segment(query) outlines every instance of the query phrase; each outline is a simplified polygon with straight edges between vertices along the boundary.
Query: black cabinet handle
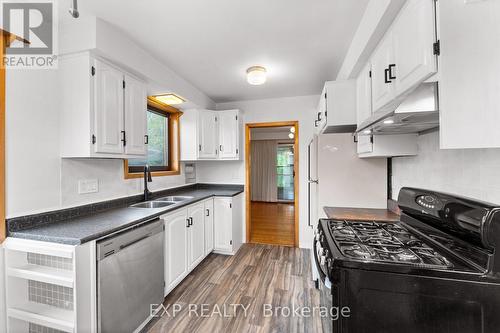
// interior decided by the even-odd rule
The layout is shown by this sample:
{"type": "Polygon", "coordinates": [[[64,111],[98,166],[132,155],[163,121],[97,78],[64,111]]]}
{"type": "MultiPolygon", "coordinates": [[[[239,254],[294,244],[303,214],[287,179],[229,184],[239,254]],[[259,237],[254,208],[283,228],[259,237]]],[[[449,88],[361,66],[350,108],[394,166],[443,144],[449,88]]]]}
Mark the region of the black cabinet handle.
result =
{"type": "Polygon", "coordinates": [[[389,79],[391,80],[395,80],[396,78],[395,74],[394,76],[393,73],[393,69],[397,66],[394,64],[390,64],[388,68],[389,74],[389,79]]]}
{"type": "Polygon", "coordinates": [[[190,218],[187,218],[186,221],[187,222],[186,227],[189,228],[190,226],[190,218]]]}
{"type": "Polygon", "coordinates": [[[224,146],[220,145],[219,150],[220,151],[222,152],[223,151],[223,147],[224,146]]]}
{"type": "Polygon", "coordinates": [[[314,126],[317,127],[318,127],[318,120],[315,120],[314,122],[314,126]]]}
{"type": "Polygon", "coordinates": [[[144,143],[147,144],[149,144],[149,136],[147,135],[144,136],[145,140],[144,143]]]}
{"type": "Polygon", "coordinates": [[[388,77],[389,73],[389,68],[388,68],[384,70],[384,76],[386,85],[387,83],[391,83],[391,82],[388,77]]]}
{"type": "Polygon", "coordinates": [[[123,146],[126,146],[126,133],[125,131],[121,131],[122,137],[121,141],[123,142],[123,146]]]}
{"type": "Polygon", "coordinates": [[[189,226],[192,226],[193,224],[193,219],[191,216],[189,219],[189,226]]]}
{"type": "Polygon", "coordinates": [[[210,216],[210,210],[208,209],[206,209],[206,215],[207,217],[210,216]]]}
{"type": "Polygon", "coordinates": [[[322,113],[320,112],[318,112],[317,117],[318,122],[322,120],[322,116],[321,118],[322,113]]]}

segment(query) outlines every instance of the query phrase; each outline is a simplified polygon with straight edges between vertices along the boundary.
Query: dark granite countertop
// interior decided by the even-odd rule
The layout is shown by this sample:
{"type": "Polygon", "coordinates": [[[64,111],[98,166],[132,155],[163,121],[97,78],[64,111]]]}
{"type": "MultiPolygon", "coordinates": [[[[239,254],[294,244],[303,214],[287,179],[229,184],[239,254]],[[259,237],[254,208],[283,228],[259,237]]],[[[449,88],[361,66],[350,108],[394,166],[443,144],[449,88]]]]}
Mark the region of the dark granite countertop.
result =
{"type": "Polygon", "coordinates": [[[158,217],[164,214],[199,201],[215,196],[233,197],[245,191],[243,185],[221,185],[195,184],[189,186],[157,192],[153,194],[153,199],[171,195],[182,196],[192,196],[193,198],[171,206],[160,208],[135,208],[129,207],[130,204],[140,202],[141,196],[113,200],[111,204],[98,204],[89,205],[25,217],[11,219],[8,223],[9,228],[8,236],[12,237],[73,245],[77,245],[94,240],[135,225],[158,217]],[[72,218],[61,220],[61,215],[70,216],[79,215],[72,218]],[[96,208],[95,205],[100,205],[101,208],[96,208]]]}

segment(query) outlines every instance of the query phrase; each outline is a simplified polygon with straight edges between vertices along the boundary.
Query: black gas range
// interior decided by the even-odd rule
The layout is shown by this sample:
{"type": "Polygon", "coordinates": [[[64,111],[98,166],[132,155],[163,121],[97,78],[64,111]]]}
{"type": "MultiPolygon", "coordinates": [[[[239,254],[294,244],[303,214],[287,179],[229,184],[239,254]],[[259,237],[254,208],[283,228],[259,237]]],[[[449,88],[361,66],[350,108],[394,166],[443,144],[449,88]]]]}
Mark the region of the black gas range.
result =
{"type": "Polygon", "coordinates": [[[399,222],[364,222],[321,219],[315,232],[314,255],[320,276],[323,305],[339,309],[348,307],[349,317],[335,317],[324,327],[324,331],[346,332],[500,332],[500,255],[495,256],[495,249],[500,247],[500,207],[490,204],[437,192],[412,188],[402,188],[398,201],[402,214],[399,222]]]}

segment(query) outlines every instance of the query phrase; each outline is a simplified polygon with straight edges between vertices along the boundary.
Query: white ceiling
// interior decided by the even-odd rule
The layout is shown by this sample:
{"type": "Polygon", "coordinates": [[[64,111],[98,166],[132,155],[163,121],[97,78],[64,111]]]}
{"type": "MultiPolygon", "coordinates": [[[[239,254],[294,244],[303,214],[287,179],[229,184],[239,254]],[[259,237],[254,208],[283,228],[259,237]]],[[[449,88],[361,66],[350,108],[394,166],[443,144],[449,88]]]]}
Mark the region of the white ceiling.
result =
{"type": "MultiPolygon", "coordinates": [[[[95,15],[117,26],[153,55],[204,92],[217,103],[231,101],[316,94],[320,93],[324,81],[335,78],[369,0],[254,0],[250,1],[224,0],[213,1],[201,0],[144,0],[140,1],[108,0],[79,0],[81,15],[95,15]],[[268,69],[268,82],[261,86],[252,86],[246,83],[245,69],[253,65],[262,65],[268,69]]],[[[68,0],[59,4],[61,14],[70,19],[67,8],[71,4],[68,0]]]]}

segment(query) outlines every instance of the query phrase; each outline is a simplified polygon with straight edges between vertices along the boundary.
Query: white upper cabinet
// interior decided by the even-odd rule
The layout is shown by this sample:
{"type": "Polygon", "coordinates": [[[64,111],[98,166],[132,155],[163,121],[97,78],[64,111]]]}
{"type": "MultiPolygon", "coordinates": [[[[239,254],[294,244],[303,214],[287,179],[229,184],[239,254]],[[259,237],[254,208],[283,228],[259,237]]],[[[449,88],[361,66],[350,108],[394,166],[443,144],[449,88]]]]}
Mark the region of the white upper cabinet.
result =
{"type": "Polygon", "coordinates": [[[441,49],[439,68],[440,130],[440,146],[444,149],[471,148],[500,148],[500,132],[498,128],[500,120],[500,1],[479,1],[467,3],[463,1],[439,1],[439,14],[441,49]]]}
{"type": "Polygon", "coordinates": [[[192,110],[185,110],[180,120],[181,152],[181,161],[210,160],[239,160],[241,149],[241,128],[242,124],[239,110],[216,111],[191,109],[192,110]]]}
{"type": "Polygon", "coordinates": [[[95,153],[107,153],[122,154],[124,151],[124,92],[123,84],[124,80],[123,73],[108,65],[99,61],[95,61],[95,82],[94,86],[95,106],[95,135],[98,140],[96,140],[95,149],[95,153]]]}
{"type": "Polygon", "coordinates": [[[318,105],[318,112],[314,124],[317,129],[317,132],[325,133],[334,133],[341,129],[344,131],[348,127],[355,129],[356,119],[356,80],[339,80],[326,82],[318,105]]]}
{"type": "Polygon", "coordinates": [[[239,127],[238,110],[227,110],[218,112],[219,137],[219,158],[224,159],[234,159],[238,158],[239,152],[239,127]]]}
{"type": "Polygon", "coordinates": [[[146,137],[147,135],[147,92],[144,83],[136,79],[129,75],[125,75],[125,127],[126,137],[125,154],[141,155],[147,153],[146,137]]]}
{"type": "Polygon", "coordinates": [[[384,37],[373,54],[370,61],[372,69],[372,99],[373,111],[377,111],[394,99],[394,85],[391,79],[393,77],[390,72],[393,68],[394,60],[394,56],[392,38],[392,31],[389,31],[384,37]]]}
{"type": "Polygon", "coordinates": [[[213,159],[217,158],[218,152],[218,145],[217,116],[214,111],[205,110],[201,110],[198,115],[199,119],[198,124],[198,134],[199,132],[198,141],[198,158],[203,159],[213,159]]]}
{"type": "Polygon", "coordinates": [[[371,69],[371,65],[369,62],[362,70],[359,75],[356,81],[357,93],[356,91],[357,103],[356,107],[357,109],[357,124],[358,126],[364,121],[368,119],[372,114],[372,88],[371,69]]]}
{"type": "Polygon", "coordinates": [[[145,83],[119,68],[104,60],[95,58],[89,52],[61,57],[58,69],[61,98],[60,110],[61,120],[61,157],[86,158],[90,157],[103,158],[136,158],[145,156],[146,148],[144,139],[147,132],[146,123],[147,100],[145,83]]]}
{"type": "Polygon", "coordinates": [[[435,0],[408,0],[370,58],[372,69],[372,96],[373,112],[396,107],[406,96],[411,91],[437,72],[437,56],[434,51],[436,40],[436,27],[435,0]]]}
{"type": "Polygon", "coordinates": [[[434,52],[434,44],[436,41],[436,29],[435,0],[409,0],[397,18],[392,31],[394,50],[395,63],[389,72],[395,84],[395,92],[397,95],[405,93],[437,72],[437,58],[434,52]]]}

